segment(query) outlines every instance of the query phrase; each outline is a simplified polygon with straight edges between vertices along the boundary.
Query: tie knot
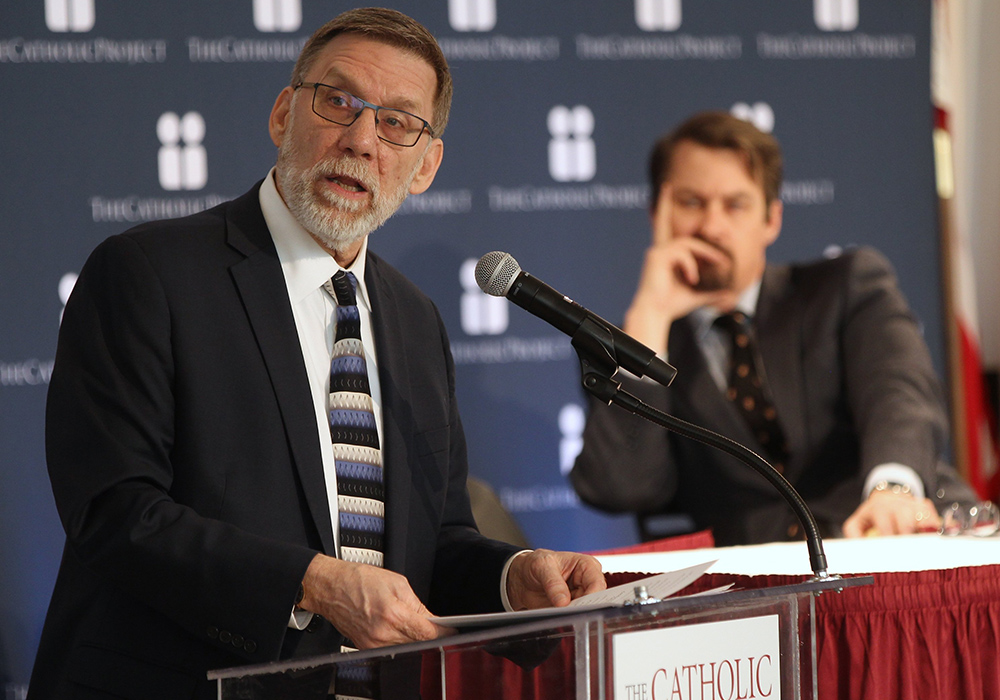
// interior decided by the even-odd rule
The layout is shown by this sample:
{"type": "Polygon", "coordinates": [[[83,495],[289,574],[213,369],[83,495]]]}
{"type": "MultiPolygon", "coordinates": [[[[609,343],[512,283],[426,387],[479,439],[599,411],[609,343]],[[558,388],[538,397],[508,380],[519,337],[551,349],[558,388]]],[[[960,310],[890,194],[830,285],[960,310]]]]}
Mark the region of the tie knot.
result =
{"type": "Polygon", "coordinates": [[[327,290],[330,291],[340,306],[356,306],[356,292],[357,280],[353,273],[342,270],[338,270],[327,285],[327,290]]]}
{"type": "Polygon", "coordinates": [[[743,312],[737,311],[719,315],[714,322],[719,328],[733,335],[739,332],[745,332],[747,328],[748,320],[746,315],[743,312]]]}

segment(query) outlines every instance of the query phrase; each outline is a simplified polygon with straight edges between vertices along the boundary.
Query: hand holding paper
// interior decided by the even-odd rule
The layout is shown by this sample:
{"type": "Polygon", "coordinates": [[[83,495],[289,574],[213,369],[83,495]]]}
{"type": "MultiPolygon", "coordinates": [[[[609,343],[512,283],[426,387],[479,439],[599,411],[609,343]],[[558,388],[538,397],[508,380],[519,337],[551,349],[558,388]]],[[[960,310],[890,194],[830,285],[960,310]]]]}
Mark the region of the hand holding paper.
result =
{"type": "Polygon", "coordinates": [[[601,591],[607,587],[600,562],[592,556],[569,552],[559,552],[543,549],[538,549],[516,556],[512,561],[508,572],[507,583],[508,600],[514,610],[542,608],[553,606],[562,607],[586,595],[601,591]]]}
{"type": "Polygon", "coordinates": [[[511,624],[532,619],[562,615],[622,605],[635,598],[634,588],[638,585],[646,586],[647,593],[651,598],[665,599],[691,584],[713,565],[715,560],[672,572],[668,572],[578,597],[567,605],[559,607],[552,606],[505,613],[495,613],[431,618],[432,623],[453,628],[481,627],[511,624]]]}

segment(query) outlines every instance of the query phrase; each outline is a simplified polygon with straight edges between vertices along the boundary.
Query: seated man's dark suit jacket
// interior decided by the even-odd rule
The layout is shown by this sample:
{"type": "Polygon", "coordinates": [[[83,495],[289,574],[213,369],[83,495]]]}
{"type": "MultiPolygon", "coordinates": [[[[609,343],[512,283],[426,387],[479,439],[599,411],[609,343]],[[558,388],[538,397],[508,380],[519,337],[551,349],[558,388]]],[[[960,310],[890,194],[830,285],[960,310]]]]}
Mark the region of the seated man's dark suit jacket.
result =
{"type": "MultiPolygon", "coordinates": [[[[28,692],[31,698],[121,697],[138,699],[216,697],[205,670],[338,650],[341,636],[317,617],[314,632],[288,630],[287,623],[303,574],[316,552],[335,553],[312,399],[282,271],[258,202],[258,186],[240,198],[192,217],[143,225],[105,241],[89,258],[65,311],[47,406],[47,459],[57,507],[68,537],[28,692]]],[[[502,610],[499,587],[503,565],[515,548],[482,537],[475,528],[466,489],[466,447],[455,401],[453,364],[443,324],[432,302],[391,266],[369,253],[366,270],[383,403],[386,498],[385,568],[404,574],[419,597],[437,614],[502,610]]]]}
{"type": "MultiPolygon", "coordinates": [[[[859,248],[836,258],[803,265],[767,265],[754,321],[766,379],[791,453],[784,474],[807,502],[824,532],[835,533],[860,503],[866,475],[878,464],[897,462],[916,469],[931,495],[937,487],[941,455],[948,431],[940,388],[922,335],[898,287],[889,263],[873,249],[859,248]]],[[[698,528],[712,528],[718,545],[776,541],[801,536],[791,509],[763,478],[737,460],[703,444],[670,433],[621,409],[592,401],[581,452],[571,473],[571,481],[584,502],[608,511],[638,513],[641,517],[672,511],[690,515],[698,528]]],[[[714,383],[688,317],[673,323],[669,338],[669,360],[679,371],[670,389],[629,377],[623,387],[657,408],[731,438],[760,454],[766,454],[740,415],[714,383]]]]}

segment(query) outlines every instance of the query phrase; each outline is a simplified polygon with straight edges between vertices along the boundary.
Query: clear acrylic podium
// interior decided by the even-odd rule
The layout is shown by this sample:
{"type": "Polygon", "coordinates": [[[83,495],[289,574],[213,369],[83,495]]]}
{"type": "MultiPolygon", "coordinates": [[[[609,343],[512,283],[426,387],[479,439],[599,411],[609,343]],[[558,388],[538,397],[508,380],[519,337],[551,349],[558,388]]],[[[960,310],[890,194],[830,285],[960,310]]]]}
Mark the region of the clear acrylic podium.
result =
{"type": "Polygon", "coordinates": [[[220,700],[303,700],[331,696],[334,687],[360,675],[376,681],[382,699],[456,700],[470,698],[477,700],[539,699],[552,700],[647,700],[675,697],[755,698],[788,700],[817,698],[816,666],[815,595],[836,595],[841,589],[873,583],[871,576],[806,582],[795,585],[672,598],[659,602],[631,605],[533,620],[507,626],[467,631],[447,638],[368,651],[323,656],[209,672],[209,678],[218,682],[220,700]],[[775,660],[772,680],[760,681],[761,659],[757,660],[757,688],[752,685],[754,657],[750,656],[749,672],[744,660],[684,665],[671,670],[671,660],[677,653],[659,645],[657,635],[634,635],[653,630],[667,630],[664,634],[693,640],[705,629],[724,631],[727,626],[706,623],[742,623],[757,618],[772,621],[780,660],[775,660]],[[650,638],[648,649],[662,665],[648,684],[627,683],[615,676],[623,661],[614,649],[650,638]]]}

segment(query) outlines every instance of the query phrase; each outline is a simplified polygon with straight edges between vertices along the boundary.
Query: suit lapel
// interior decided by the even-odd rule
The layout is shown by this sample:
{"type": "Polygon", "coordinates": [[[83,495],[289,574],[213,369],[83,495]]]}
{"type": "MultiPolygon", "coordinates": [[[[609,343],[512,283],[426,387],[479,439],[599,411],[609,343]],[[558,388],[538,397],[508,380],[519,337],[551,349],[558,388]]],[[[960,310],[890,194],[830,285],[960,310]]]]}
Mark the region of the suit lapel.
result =
{"type": "MultiPolygon", "coordinates": [[[[801,341],[803,317],[803,309],[800,299],[792,293],[790,267],[783,265],[765,268],[755,320],[760,351],[766,375],[765,382],[771,393],[791,454],[801,455],[806,444],[805,425],[806,407],[801,389],[805,384],[802,374],[801,341]]],[[[799,466],[794,458],[785,475],[790,478],[797,474],[799,466]]]]}
{"type": "Polygon", "coordinates": [[[325,553],[334,555],[333,529],[316,429],[316,419],[297,331],[288,298],[284,277],[269,233],[260,210],[256,186],[251,192],[233,203],[227,215],[227,239],[230,245],[245,255],[245,259],[232,266],[230,270],[264,361],[283,420],[293,460],[296,465],[310,513],[318,530],[325,553]]]}
{"type": "Polygon", "coordinates": [[[373,334],[377,352],[378,371],[382,401],[383,438],[382,443],[385,489],[385,568],[400,573],[404,572],[411,492],[411,469],[407,456],[407,441],[400,422],[407,406],[412,405],[408,392],[411,385],[408,378],[409,371],[399,308],[391,285],[387,284],[380,268],[380,259],[369,252],[366,264],[366,286],[371,300],[373,334]]]}

